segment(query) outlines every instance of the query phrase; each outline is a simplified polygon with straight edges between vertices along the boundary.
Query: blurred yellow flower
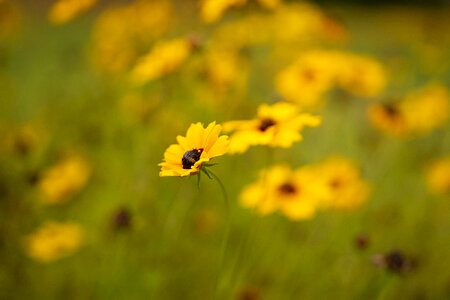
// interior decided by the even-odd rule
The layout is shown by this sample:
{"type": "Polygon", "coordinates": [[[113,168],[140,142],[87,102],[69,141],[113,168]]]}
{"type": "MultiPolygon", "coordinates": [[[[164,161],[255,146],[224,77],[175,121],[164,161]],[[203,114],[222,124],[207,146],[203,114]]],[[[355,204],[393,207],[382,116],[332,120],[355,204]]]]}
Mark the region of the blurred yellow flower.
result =
{"type": "Polygon", "coordinates": [[[26,236],[25,240],[26,252],[31,258],[44,263],[49,263],[70,255],[77,251],[83,243],[84,238],[82,229],[80,225],[72,223],[47,222],[30,235],[26,236]]]}
{"type": "Polygon", "coordinates": [[[400,101],[394,104],[384,105],[377,104],[372,106],[369,110],[369,116],[374,126],[387,133],[399,136],[408,136],[423,135],[428,133],[433,130],[442,126],[448,121],[450,114],[450,95],[448,90],[445,86],[438,84],[430,84],[421,89],[412,92],[408,94],[400,101]]]}
{"type": "Polygon", "coordinates": [[[403,105],[407,119],[407,121],[414,132],[420,134],[425,134],[443,125],[448,121],[450,113],[450,94],[448,89],[444,86],[436,83],[432,83],[416,91],[409,93],[405,98],[403,105]]]}
{"type": "Polygon", "coordinates": [[[306,167],[295,170],[291,170],[288,166],[282,165],[277,165],[261,172],[257,181],[244,188],[240,196],[240,202],[244,207],[253,208],[261,215],[266,215],[274,212],[279,211],[290,219],[294,220],[307,219],[313,216],[326,194],[326,190],[322,185],[318,185],[318,181],[314,177],[312,172],[306,167]]]}
{"type": "Polygon", "coordinates": [[[302,106],[309,107],[317,106],[320,102],[322,95],[327,91],[332,88],[339,64],[335,54],[325,51],[318,50],[307,52],[302,55],[292,64],[283,70],[277,75],[276,82],[276,86],[277,90],[286,100],[295,102],[302,106]]]}
{"type": "Polygon", "coordinates": [[[19,154],[26,154],[30,152],[30,150],[34,149],[39,142],[41,141],[42,137],[34,127],[30,124],[26,124],[16,129],[10,130],[5,134],[3,141],[5,143],[6,149],[15,152],[19,154]]]}
{"type": "Polygon", "coordinates": [[[341,157],[332,157],[318,164],[313,167],[316,173],[317,178],[324,182],[329,191],[328,196],[323,204],[324,208],[334,208],[353,209],[358,207],[367,200],[369,193],[369,186],[361,177],[360,172],[355,163],[348,159],[341,157]]]}
{"type": "Polygon", "coordinates": [[[168,147],[164,154],[164,161],[158,165],[161,166],[160,176],[187,176],[197,174],[201,169],[202,165],[215,157],[223,155],[227,153],[229,144],[228,137],[224,135],[219,136],[223,126],[217,125],[212,121],[205,129],[201,123],[192,124],[187,131],[186,136],[177,136],[177,140],[178,144],[173,144],[168,147]]]}
{"type": "Polygon", "coordinates": [[[49,204],[61,203],[65,201],[85,186],[90,176],[91,171],[90,167],[86,161],[80,157],[74,156],[66,159],[51,167],[44,172],[37,183],[42,197],[42,202],[49,204]]]}
{"type": "Polygon", "coordinates": [[[180,38],[162,42],[155,45],[149,53],[140,58],[136,65],[133,68],[131,72],[131,78],[134,83],[141,84],[157,79],[174,71],[184,63],[191,53],[193,46],[191,42],[188,39],[180,38]]]}
{"type": "Polygon", "coordinates": [[[205,58],[205,70],[209,80],[216,91],[221,92],[225,92],[232,84],[240,79],[245,81],[245,76],[246,72],[245,67],[240,59],[236,53],[232,51],[228,51],[220,50],[213,49],[205,58]]]}
{"type": "Polygon", "coordinates": [[[405,113],[402,106],[397,103],[388,103],[386,104],[374,104],[369,108],[368,113],[369,118],[374,126],[384,132],[396,136],[400,136],[405,134],[409,129],[406,118],[405,113]]]}
{"type": "Polygon", "coordinates": [[[274,43],[280,43],[283,45],[291,45],[301,41],[308,41],[312,39],[317,39],[318,30],[322,27],[322,19],[323,15],[321,11],[317,6],[304,2],[299,2],[286,5],[280,5],[274,13],[273,16],[269,16],[266,22],[273,37],[274,43]]]}
{"type": "Polygon", "coordinates": [[[338,85],[343,89],[352,94],[363,97],[372,97],[378,95],[383,90],[386,85],[386,75],[383,66],[377,61],[369,57],[359,55],[342,53],[340,56],[341,61],[340,68],[338,71],[337,76],[338,85]]]}
{"type": "Polygon", "coordinates": [[[98,71],[109,73],[118,73],[123,71],[141,54],[143,49],[148,49],[155,39],[160,38],[168,29],[173,19],[173,8],[169,1],[162,0],[160,1],[137,1],[116,7],[105,9],[100,15],[96,21],[92,32],[91,53],[91,61],[98,71]]]}
{"type": "Polygon", "coordinates": [[[225,11],[232,7],[245,5],[248,0],[201,0],[200,9],[201,16],[203,20],[208,23],[212,23],[217,21],[221,18],[225,11]]]}
{"type": "Polygon", "coordinates": [[[359,55],[337,51],[323,50],[311,50],[304,53],[292,64],[281,71],[277,76],[275,84],[278,92],[287,100],[295,102],[303,106],[310,107],[314,107],[321,103],[321,97],[335,86],[339,86],[348,92],[358,96],[368,97],[377,95],[385,87],[386,79],[384,69],[380,63],[371,58],[359,55]]]}
{"type": "Polygon", "coordinates": [[[263,104],[258,109],[257,118],[252,120],[235,121],[231,121],[224,123],[224,130],[227,132],[233,132],[230,138],[230,153],[244,153],[250,146],[261,145],[266,145],[272,147],[278,147],[287,148],[291,146],[294,142],[301,141],[303,137],[300,132],[305,126],[310,126],[314,127],[319,125],[321,121],[320,117],[304,113],[300,113],[298,107],[292,104],[284,102],[279,102],[272,105],[263,104]]]}
{"type": "Polygon", "coordinates": [[[70,21],[93,6],[94,6],[97,0],[59,0],[55,3],[54,3],[49,12],[49,19],[52,23],[59,24],[65,23],[70,21]]]}
{"type": "Polygon", "coordinates": [[[426,173],[426,179],[429,190],[435,194],[440,195],[446,195],[450,194],[450,156],[448,156],[435,161],[427,168],[426,173]]]}

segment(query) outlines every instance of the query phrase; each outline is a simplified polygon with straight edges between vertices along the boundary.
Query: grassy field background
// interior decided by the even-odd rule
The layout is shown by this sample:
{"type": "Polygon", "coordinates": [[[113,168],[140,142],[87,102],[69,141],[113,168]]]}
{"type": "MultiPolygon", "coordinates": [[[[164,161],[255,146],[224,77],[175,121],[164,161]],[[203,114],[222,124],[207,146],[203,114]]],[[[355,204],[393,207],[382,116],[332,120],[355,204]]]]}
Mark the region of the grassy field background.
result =
{"type": "MultiPolygon", "coordinates": [[[[367,117],[369,101],[334,90],[326,95],[327,104],[314,111],[324,119],[321,127],[304,129],[304,141],[288,149],[252,148],[245,154],[221,157],[214,169],[226,187],[230,206],[229,213],[217,183],[203,176],[199,189],[195,178],[159,178],[158,173],[164,150],[193,123],[221,122],[255,116],[256,106],[274,99],[274,87],[268,83],[284,60],[266,62],[265,48],[248,49],[249,79],[244,89],[221,95],[202,91],[199,82],[202,76],[190,75],[188,67],[144,87],[150,97],[137,108],[124,106],[122,99],[131,91],[121,76],[102,76],[91,66],[92,25],[109,4],[104,2],[71,23],[55,26],[47,20],[48,5],[17,3],[17,18],[12,29],[0,35],[0,130],[3,141],[26,125],[32,127],[37,136],[29,146],[11,148],[3,142],[0,154],[0,299],[213,299],[215,294],[220,299],[403,299],[450,299],[450,204],[448,195],[434,196],[426,187],[425,170],[432,160],[450,154],[450,124],[421,137],[402,139],[386,135],[374,128],[367,117]],[[352,211],[329,210],[318,213],[312,220],[292,221],[277,213],[262,217],[241,206],[238,201],[241,190],[256,179],[260,169],[285,161],[295,168],[337,154],[356,160],[361,168],[363,178],[371,184],[371,195],[364,205],[352,211]],[[86,158],[92,171],[87,184],[64,204],[45,205],[40,202],[35,177],[67,153],[77,153],[86,158]],[[84,243],[74,254],[51,263],[42,263],[27,256],[24,238],[47,220],[73,221],[84,227],[84,243]],[[374,265],[373,256],[398,250],[414,262],[413,270],[399,274],[374,265]],[[120,211],[131,218],[129,226],[117,226],[117,215],[120,211]],[[230,233],[221,268],[221,250],[228,222],[230,233]],[[357,247],[357,237],[368,238],[367,247],[357,247]]],[[[339,6],[321,8],[344,23],[350,36],[346,43],[322,47],[343,49],[375,57],[388,69],[388,86],[375,101],[398,96],[436,80],[449,86],[450,12],[448,8],[339,6]]],[[[250,13],[254,6],[230,12],[218,25],[204,25],[178,2],[176,35],[199,31],[206,36],[222,24],[250,13]]],[[[0,18],[10,18],[13,14],[2,14],[0,18]]]]}

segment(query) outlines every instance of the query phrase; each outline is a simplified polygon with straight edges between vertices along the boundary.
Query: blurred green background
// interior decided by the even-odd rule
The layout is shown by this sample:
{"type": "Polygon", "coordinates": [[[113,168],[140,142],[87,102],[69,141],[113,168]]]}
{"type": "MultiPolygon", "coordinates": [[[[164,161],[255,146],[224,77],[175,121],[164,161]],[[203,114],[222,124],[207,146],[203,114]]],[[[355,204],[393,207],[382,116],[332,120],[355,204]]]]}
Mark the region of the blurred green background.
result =
{"type": "MultiPolygon", "coordinates": [[[[271,46],[252,45],[242,50],[249,79],[242,88],[232,88],[222,94],[206,86],[203,73],[194,71],[202,52],[175,72],[139,88],[131,87],[123,74],[104,74],[92,64],[95,24],[104,11],[124,2],[102,2],[71,22],[59,25],[51,24],[46,16],[52,2],[0,1],[0,133],[2,137],[0,153],[0,299],[214,299],[271,299],[450,299],[450,204],[448,195],[432,195],[426,186],[424,169],[432,160],[449,154],[450,147],[450,124],[423,136],[406,140],[392,137],[374,129],[366,115],[370,102],[335,89],[326,95],[328,104],[314,111],[324,119],[321,127],[304,130],[305,139],[290,149],[253,148],[243,155],[220,157],[215,171],[226,186],[230,202],[228,214],[218,184],[204,177],[197,189],[196,178],[160,178],[158,165],[166,148],[193,123],[253,118],[258,105],[276,98],[272,78],[288,59],[270,53],[271,46]],[[336,153],[357,161],[373,191],[366,204],[353,211],[322,211],[310,220],[294,222],[278,214],[261,217],[238,204],[239,193],[244,186],[254,181],[262,168],[277,163],[287,162],[294,167],[319,161],[336,153]],[[73,254],[50,263],[35,261],[27,255],[25,238],[47,220],[76,222],[84,228],[84,244],[73,254]],[[89,164],[91,174],[86,184],[63,203],[48,205],[42,203],[36,182],[48,168],[70,154],[82,155],[89,164]],[[373,263],[374,257],[395,250],[400,252],[415,266],[405,272],[394,272],[373,263]],[[231,230],[222,268],[220,264],[222,244],[229,221],[231,230]],[[123,99],[131,94],[144,98],[129,106],[123,99]],[[20,133],[24,125],[32,128],[31,138],[20,133]],[[368,240],[362,247],[357,239],[368,240]]],[[[377,6],[339,5],[328,4],[317,8],[343,26],[349,37],[346,41],[311,42],[312,46],[352,51],[376,57],[388,70],[388,87],[375,100],[398,97],[433,80],[449,85],[450,13],[448,7],[377,6]]],[[[170,27],[160,38],[197,34],[205,41],[226,24],[255,13],[271,14],[254,3],[228,12],[216,24],[205,24],[199,19],[196,1],[173,1],[170,27]]]]}

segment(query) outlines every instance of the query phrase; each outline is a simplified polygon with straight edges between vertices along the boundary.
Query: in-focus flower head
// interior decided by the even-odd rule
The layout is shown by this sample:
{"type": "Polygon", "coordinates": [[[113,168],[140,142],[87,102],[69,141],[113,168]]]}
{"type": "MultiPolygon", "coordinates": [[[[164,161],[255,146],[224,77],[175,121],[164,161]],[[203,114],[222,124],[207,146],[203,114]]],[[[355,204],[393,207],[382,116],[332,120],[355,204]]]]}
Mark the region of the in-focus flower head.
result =
{"type": "Polygon", "coordinates": [[[196,174],[201,170],[202,165],[215,157],[223,155],[227,153],[229,144],[228,137],[224,135],[220,136],[222,126],[212,122],[205,129],[201,123],[192,124],[187,131],[186,136],[177,136],[177,140],[178,144],[174,144],[168,147],[164,154],[164,161],[158,165],[161,166],[160,176],[188,176],[196,174]]]}
{"type": "Polygon", "coordinates": [[[240,198],[241,204],[246,207],[253,208],[260,214],[265,215],[278,211],[285,215],[290,219],[294,220],[307,219],[312,217],[326,195],[326,190],[320,185],[318,185],[314,177],[314,173],[311,173],[308,167],[305,167],[294,170],[285,165],[277,165],[261,172],[258,180],[245,188],[242,192],[240,198]]]}
{"type": "Polygon", "coordinates": [[[230,153],[243,153],[251,146],[260,145],[264,145],[272,147],[276,147],[289,148],[295,142],[302,140],[301,130],[306,126],[314,127],[319,125],[321,121],[320,117],[300,112],[298,107],[292,104],[284,102],[279,102],[272,105],[263,104],[258,109],[257,117],[253,120],[233,121],[224,123],[224,130],[227,132],[233,132],[230,138],[230,153]]]}
{"type": "Polygon", "coordinates": [[[49,263],[72,254],[78,249],[79,249],[83,242],[83,231],[80,225],[72,223],[47,222],[34,232],[27,236],[25,239],[26,252],[32,258],[44,263],[49,263]]]}

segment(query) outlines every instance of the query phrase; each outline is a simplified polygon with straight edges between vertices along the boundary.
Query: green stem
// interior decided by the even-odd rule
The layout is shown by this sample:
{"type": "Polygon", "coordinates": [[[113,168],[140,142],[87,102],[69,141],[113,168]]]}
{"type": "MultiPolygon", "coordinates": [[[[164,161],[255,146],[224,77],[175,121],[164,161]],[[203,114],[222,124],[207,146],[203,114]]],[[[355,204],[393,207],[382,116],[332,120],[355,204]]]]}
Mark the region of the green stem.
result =
{"type": "Polygon", "coordinates": [[[224,282],[223,276],[224,272],[225,258],[228,246],[231,225],[230,210],[228,196],[224,185],[218,176],[213,172],[209,169],[204,166],[201,170],[211,179],[213,179],[218,183],[222,193],[225,202],[226,210],[226,225],[224,237],[222,241],[222,246],[221,244],[219,267],[215,284],[215,292],[214,299],[219,299],[220,292],[223,288],[224,282]]]}
{"type": "Polygon", "coordinates": [[[212,171],[211,170],[204,167],[202,169],[207,175],[208,177],[217,181],[219,185],[226,205],[227,214],[229,214],[229,205],[228,196],[224,185],[218,176],[212,171]]]}

